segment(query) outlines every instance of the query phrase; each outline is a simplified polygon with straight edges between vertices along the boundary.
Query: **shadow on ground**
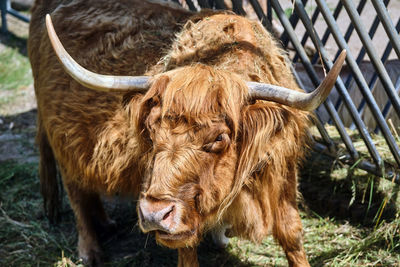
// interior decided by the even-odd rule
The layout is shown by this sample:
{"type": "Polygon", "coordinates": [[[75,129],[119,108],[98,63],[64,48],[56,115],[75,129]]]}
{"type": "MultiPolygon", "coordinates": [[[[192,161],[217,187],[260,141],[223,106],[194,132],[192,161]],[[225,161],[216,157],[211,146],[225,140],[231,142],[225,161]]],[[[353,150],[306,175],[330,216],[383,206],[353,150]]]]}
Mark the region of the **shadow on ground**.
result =
{"type": "MultiPolygon", "coordinates": [[[[116,219],[118,226],[118,231],[111,236],[103,238],[102,243],[105,251],[107,251],[108,260],[111,262],[109,266],[177,266],[177,252],[173,250],[157,245],[153,235],[142,234],[137,224],[136,210],[134,203],[130,203],[118,204],[118,207],[110,208],[110,203],[108,203],[107,208],[111,212],[111,216],[116,219]]],[[[224,249],[220,249],[213,245],[208,235],[200,246],[198,250],[199,261],[201,266],[234,266],[245,267],[250,265],[242,261],[236,256],[231,254],[224,249]]]]}
{"type": "Polygon", "coordinates": [[[20,37],[11,32],[6,32],[8,33],[0,33],[0,43],[8,47],[12,48],[16,48],[21,55],[26,56],[27,56],[27,39],[25,38],[20,37]]]}
{"type": "MultiPolygon", "coordinates": [[[[301,171],[301,178],[299,186],[304,202],[305,211],[315,213],[322,217],[331,217],[338,219],[345,220],[356,226],[360,225],[367,226],[374,225],[387,196],[387,192],[383,192],[380,186],[382,179],[362,171],[356,171],[348,166],[341,166],[333,159],[327,156],[313,152],[311,152],[306,161],[301,171]]],[[[380,218],[390,222],[395,218],[397,211],[395,200],[399,192],[399,185],[393,185],[391,191],[394,197],[389,198],[380,218]]]]}

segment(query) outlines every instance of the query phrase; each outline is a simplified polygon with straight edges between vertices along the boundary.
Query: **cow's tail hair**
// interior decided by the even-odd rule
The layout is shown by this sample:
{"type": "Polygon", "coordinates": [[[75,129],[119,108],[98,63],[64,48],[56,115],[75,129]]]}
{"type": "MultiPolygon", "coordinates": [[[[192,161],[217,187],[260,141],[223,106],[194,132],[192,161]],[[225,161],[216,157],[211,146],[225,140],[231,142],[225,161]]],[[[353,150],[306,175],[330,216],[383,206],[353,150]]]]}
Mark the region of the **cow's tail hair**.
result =
{"type": "Polygon", "coordinates": [[[59,180],[57,177],[57,170],[56,161],[52,149],[50,145],[46,134],[44,130],[41,126],[40,118],[38,121],[37,143],[39,147],[40,157],[39,167],[40,183],[40,189],[43,199],[44,210],[46,215],[51,223],[57,223],[60,218],[60,212],[61,204],[60,191],[61,187],[59,184],[59,180]]]}

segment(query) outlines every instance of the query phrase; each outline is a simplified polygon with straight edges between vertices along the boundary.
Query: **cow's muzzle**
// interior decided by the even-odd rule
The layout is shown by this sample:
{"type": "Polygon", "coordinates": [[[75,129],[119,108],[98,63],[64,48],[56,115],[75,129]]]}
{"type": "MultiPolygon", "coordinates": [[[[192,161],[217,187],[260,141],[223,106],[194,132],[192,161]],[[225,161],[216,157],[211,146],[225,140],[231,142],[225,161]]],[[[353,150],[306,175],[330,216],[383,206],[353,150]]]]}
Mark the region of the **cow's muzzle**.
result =
{"type": "Polygon", "coordinates": [[[149,200],[145,198],[140,200],[138,210],[139,215],[140,225],[143,231],[146,232],[158,230],[171,234],[175,233],[177,227],[180,223],[180,218],[178,208],[175,202],[171,201],[161,200],[149,200]]]}
{"type": "Polygon", "coordinates": [[[175,199],[167,199],[153,197],[146,194],[143,194],[138,203],[137,209],[139,216],[139,223],[141,230],[145,233],[154,231],[157,242],[167,247],[174,248],[193,246],[199,242],[199,227],[198,218],[181,200],[175,199]]]}

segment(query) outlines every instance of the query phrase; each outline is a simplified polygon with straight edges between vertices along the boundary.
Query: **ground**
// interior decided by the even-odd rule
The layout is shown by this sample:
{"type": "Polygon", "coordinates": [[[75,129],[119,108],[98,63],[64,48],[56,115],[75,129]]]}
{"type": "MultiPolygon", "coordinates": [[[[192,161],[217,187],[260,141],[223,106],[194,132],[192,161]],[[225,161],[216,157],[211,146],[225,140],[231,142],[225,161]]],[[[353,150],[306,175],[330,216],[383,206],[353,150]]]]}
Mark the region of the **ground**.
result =
{"type": "MultiPolygon", "coordinates": [[[[40,193],[37,167],[38,153],[34,142],[36,111],[31,74],[26,52],[27,25],[8,16],[11,33],[0,37],[0,266],[70,266],[81,265],[76,256],[76,247],[77,237],[74,218],[67,199],[64,194],[61,223],[57,225],[50,225],[44,215],[40,193]]],[[[333,159],[311,152],[302,169],[299,187],[302,195],[299,203],[304,229],[305,246],[311,266],[400,266],[400,248],[399,187],[389,182],[349,166],[344,166],[333,159]]],[[[143,235],[137,225],[135,203],[127,199],[105,199],[107,211],[117,222],[117,231],[100,236],[109,266],[176,266],[177,260],[176,252],[157,245],[152,235],[143,235]]],[[[216,249],[207,235],[199,250],[200,266],[287,266],[282,249],[271,238],[267,238],[260,244],[254,244],[250,242],[233,238],[226,249],[216,249]]]]}

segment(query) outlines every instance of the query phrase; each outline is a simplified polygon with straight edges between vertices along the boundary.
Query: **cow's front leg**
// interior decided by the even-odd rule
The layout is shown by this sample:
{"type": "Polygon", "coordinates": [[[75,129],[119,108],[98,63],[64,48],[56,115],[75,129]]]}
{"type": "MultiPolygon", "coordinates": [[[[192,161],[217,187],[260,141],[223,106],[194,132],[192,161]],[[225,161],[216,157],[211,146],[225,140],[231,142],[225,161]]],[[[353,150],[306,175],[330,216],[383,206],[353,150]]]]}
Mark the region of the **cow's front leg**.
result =
{"type": "Polygon", "coordinates": [[[190,247],[188,248],[179,248],[178,251],[178,267],[198,267],[199,265],[197,255],[197,247],[192,248],[190,247]]]}
{"type": "Polygon", "coordinates": [[[104,213],[99,196],[95,193],[84,191],[75,184],[71,183],[64,183],[69,197],[70,203],[75,215],[78,234],[78,248],[79,256],[84,262],[86,264],[90,266],[103,266],[103,261],[102,252],[99,245],[94,225],[94,216],[104,213]],[[98,210],[100,206],[102,210],[98,210]]]}
{"type": "Polygon", "coordinates": [[[302,226],[301,221],[296,205],[295,201],[291,203],[285,200],[279,203],[279,208],[274,211],[274,216],[275,220],[273,230],[273,235],[279,242],[283,248],[287,258],[290,267],[305,267],[310,266],[307,260],[303,245],[302,230],[302,226]]]}

